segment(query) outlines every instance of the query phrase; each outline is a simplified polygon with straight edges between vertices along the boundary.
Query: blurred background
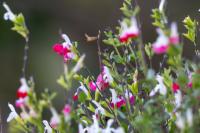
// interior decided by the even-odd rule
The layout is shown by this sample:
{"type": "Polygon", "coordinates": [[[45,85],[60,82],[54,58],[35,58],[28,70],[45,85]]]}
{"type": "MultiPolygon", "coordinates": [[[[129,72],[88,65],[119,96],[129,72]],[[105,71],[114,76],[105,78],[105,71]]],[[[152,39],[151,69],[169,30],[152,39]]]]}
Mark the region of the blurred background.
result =
{"type": "MultiPolygon", "coordinates": [[[[86,58],[85,63],[93,74],[97,75],[99,73],[98,66],[98,59],[96,42],[89,43],[85,41],[84,34],[95,35],[98,33],[98,29],[102,31],[108,28],[114,28],[114,26],[118,25],[118,21],[123,17],[119,9],[121,7],[123,0],[6,0],[6,2],[11,8],[14,13],[22,12],[25,16],[27,25],[30,31],[30,45],[28,67],[28,72],[29,76],[33,76],[36,84],[36,90],[40,92],[47,88],[58,92],[59,97],[54,100],[55,104],[58,108],[62,107],[65,101],[63,90],[56,82],[56,80],[63,71],[63,60],[52,51],[52,45],[60,40],[59,33],[60,29],[70,37],[72,41],[79,41],[79,51],[86,54],[86,58]]],[[[16,91],[20,85],[19,81],[21,73],[24,44],[24,40],[21,36],[10,30],[12,23],[3,20],[4,8],[0,5],[0,81],[0,113],[2,117],[2,124],[5,133],[6,131],[6,123],[5,121],[8,115],[9,111],[7,104],[9,102],[14,104],[16,97],[16,91]]],[[[168,7],[167,14],[169,17],[169,21],[179,21],[179,30],[184,31],[183,25],[181,23],[185,16],[189,15],[193,18],[200,20],[200,14],[198,10],[200,7],[200,1],[194,0],[168,0],[168,7]]],[[[140,15],[142,26],[144,42],[153,42],[157,36],[154,28],[151,24],[152,20],[150,16],[152,8],[158,7],[159,0],[138,0],[142,10],[140,15]]],[[[194,55],[192,46],[186,41],[185,48],[186,46],[185,56],[192,59],[194,55]]],[[[106,46],[102,44],[102,48],[106,46]]],[[[2,6],[2,0],[0,2],[2,6]]]]}

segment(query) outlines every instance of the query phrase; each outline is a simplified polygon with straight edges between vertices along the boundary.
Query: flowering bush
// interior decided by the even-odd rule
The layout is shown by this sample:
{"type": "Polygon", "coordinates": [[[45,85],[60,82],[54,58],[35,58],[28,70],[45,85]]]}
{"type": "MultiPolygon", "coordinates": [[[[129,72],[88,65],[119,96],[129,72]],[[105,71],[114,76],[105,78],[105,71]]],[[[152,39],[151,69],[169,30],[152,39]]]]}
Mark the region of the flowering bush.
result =
{"type": "Polygon", "coordinates": [[[98,77],[94,77],[89,70],[84,64],[85,55],[80,53],[77,49],[78,43],[70,40],[66,34],[61,34],[62,42],[57,42],[52,46],[52,50],[57,54],[63,58],[64,70],[63,74],[58,78],[57,83],[60,85],[68,92],[72,90],[72,86],[75,81],[80,83],[73,96],[69,98],[71,102],[63,103],[63,110],[57,110],[51,102],[57,95],[46,90],[38,96],[35,91],[35,84],[32,78],[27,78],[26,71],[27,54],[29,45],[29,32],[22,14],[14,14],[10,9],[6,3],[2,3],[7,12],[3,15],[5,20],[10,20],[14,25],[12,29],[24,37],[26,43],[24,51],[24,60],[22,72],[21,85],[17,91],[17,98],[14,106],[8,102],[8,106],[11,111],[7,119],[10,124],[10,131],[18,133],[20,132],[33,133],[37,132],[42,133],[70,133],[74,132],[85,133],[114,133],[137,132],[196,132],[200,131],[200,104],[199,100],[200,96],[200,68],[199,64],[184,57],[183,52],[184,38],[189,40],[194,44],[196,56],[198,52],[196,40],[198,22],[188,16],[183,20],[183,24],[186,29],[186,33],[179,33],[177,22],[169,22],[165,14],[166,4],[165,0],[161,0],[159,7],[152,10],[153,25],[157,31],[158,35],[154,42],[143,43],[141,25],[139,18],[140,7],[137,3],[130,0],[124,0],[123,5],[120,9],[124,15],[119,26],[112,30],[104,32],[105,36],[104,43],[111,46],[109,51],[102,52],[100,46],[101,32],[95,37],[86,36],[88,41],[97,41],[99,58],[100,70],[98,77]],[[159,56],[163,58],[158,69],[153,68],[152,61],[154,56],[159,56]],[[50,119],[44,120],[43,114],[46,109],[50,111],[52,115],[50,119]],[[81,69],[87,72],[87,75],[78,74],[81,69]],[[20,109],[22,112],[16,112],[15,107],[20,109]]]}

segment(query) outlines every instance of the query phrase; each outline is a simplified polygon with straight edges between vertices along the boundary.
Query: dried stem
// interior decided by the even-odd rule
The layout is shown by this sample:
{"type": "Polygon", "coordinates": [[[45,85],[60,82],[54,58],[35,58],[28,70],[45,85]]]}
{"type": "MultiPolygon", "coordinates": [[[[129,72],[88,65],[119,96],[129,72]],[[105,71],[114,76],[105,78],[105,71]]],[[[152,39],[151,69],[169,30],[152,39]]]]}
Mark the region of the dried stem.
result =
{"type": "Polygon", "coordinates": [[[25,42],[26,42],[24,48],[24,53],[23,60],[22,73],[22,77],[26,78],[26,72],[28,59],[28,55],[29,45],[29,39],[27,38],[26,37],[25,42]]]}

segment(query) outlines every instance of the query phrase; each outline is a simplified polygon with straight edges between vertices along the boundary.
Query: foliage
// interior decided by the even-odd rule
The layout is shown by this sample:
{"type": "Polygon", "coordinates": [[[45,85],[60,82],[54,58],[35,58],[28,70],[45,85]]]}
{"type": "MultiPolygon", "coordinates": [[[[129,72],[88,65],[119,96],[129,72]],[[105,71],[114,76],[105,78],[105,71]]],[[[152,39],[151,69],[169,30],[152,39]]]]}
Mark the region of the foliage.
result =
{"type": "MultiPolygon", "coordinates": [[[[200,65],[184,57],[183,52],[183,46],[184,42],[179,41],[182,35],[190,40],[196,45],[195,40],[197,33],[197,28],[198,22],[187,16],[183,22],[188,32],[183,34],[178,34],[177,24],[168,22],[164,9],[165,1],[162,0],[160,7],[152,10],[153,25],[157,28],[158,36],[153,43],[144,44],[140,27],[139,14],[140,9],[136,2],[133,6],[132,0],[125,0],[121,8],[120,8],[124,16],[119,26],[112,30],[104,32],[105,36],[103,42],[107,45],[112,46],[106,51],[102,52],[100,48],[100,34],[92,40],[97,40],[100,69],[99,75],[96,78],[84,64],[86,57],[77,50],[78,42],[71,42],[69,38],[66,34],[60,34],[63,41],[53,45],[53,51],[63,58],[64,71],[56,82],[63,87],[68,94],[72,89],[72,85],[76,82],[80,83],[72,97],[67,97],[62,111],[57,111],[51,101],[58,95],[46,90],[38,96],[35,91],[35,84],[32,78],[29,81],[25,76],[20,79],[21,85],[17,92],[17,99],[15,104],[21,111],[19,115],[16,111],[10,103],[9,105],[11,112],[7,120],[10,124],[10,131],[14,133],[23,132],[29,133],[40,132],[54,133],[58,132],[63,133],[69,132],[90,133],[104,133],[145,132],[199,132],[200,116],[199,110],[200,106],[199,98],[200,96],[200,65]],[[160,64],[151,64],[155,56],[162,58],[160,64]],[[48,111],[52,114],[50,121],[46,121],[43,115],[48,111]],[[80,71],[86,71],[85,75],[80,74],[80,71]]],[[[17,15],[15,19],[11,19],[14,25],[19,22],[20,28],[13,28],[24,37],[28,39],[28,31],[26,27],[23,15],[17,15]]]]}

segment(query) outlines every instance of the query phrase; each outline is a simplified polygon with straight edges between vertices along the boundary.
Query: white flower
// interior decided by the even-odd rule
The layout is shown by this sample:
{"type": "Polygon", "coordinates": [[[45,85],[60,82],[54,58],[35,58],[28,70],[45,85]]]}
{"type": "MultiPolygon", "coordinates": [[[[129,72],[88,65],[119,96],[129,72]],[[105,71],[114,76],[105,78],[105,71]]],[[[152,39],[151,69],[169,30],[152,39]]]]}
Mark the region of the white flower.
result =
{"type": "Polygon", "coordinates": [[[110,83],[114,82],[113,81],[112,75],[111,75],[108,67],[104,66],[103,67],[103,78],[106,82],[110,83]]]}
{"type": "Polygon", "coordinates": [[[19,118],[19,116],[16,111],[13,105],[9,103],[8,104],[8,105],[11,111],[7,119],[7,122],[11,122],[10,121],[17,118],[18,116],[19,118]]]}
{"type": "Polygon", "coordinates": [[[52,129],[49,124],[48,121],[44,120],[43,119],[43,123],[45,127],[44,128],[45,132],[44,130],[44,133],[52,133],[52,129]]]}
{"type": "Polygon", "coordinates": [[[192,109],[190,108],[188,108],[186,112],[186,119],[189,126],[191,127],[193,123],[193,116],[192,109]]]}
{"type": "Polygon", "coordinates": [[[176,108],[175,109],[179,108],[181,105],[182,99],[182,95],[180,90],[179,90],[174,94],[175,98],[175,104],[176,108]]]}
{"type": "Polygon", "coordinates": [[[118,98],[115,90],[114,89],[110,89],[112,96],[112,100],[113,104],[116,104],[118,102],[118,98]]]}
{"type": "Polygon", "coordinates": [[[89,93],[85,86],[84,87],[83,83],[80,82],[81,86],[79,86],[78,90],[82,90],[88,97],[89,95],[89,93]]]}
{"type": "Polygon", "coordinates": [[[163,82],[163,77],[159,75],[158,76],[157,74],[156,79],[158,82],[158,83],[155,88],[151,91],[149,96],[153,96],[158,92],[163,95],[166,95],[167,93],[167,89],[163,82]]]}
{"type": "Polygon", "coordinates": [[[159,10],[162,12],[164,8],[165,0],[161,0],[159,6],[159,10]]]}
{"type": "Polygon", "coordinates": [[[171,25],[171,35],[169,36],[174,37],[178,37],[179,33],[178,35],[178,30],[177,25],[174,21],[171,25]]]}
{"type": "Polygon", "coordinates": [[[177,112],[176,115],[176,121],[175,122],[178,128],[182,130],[185,128],[185,120],[184,119],[181,115],[181,114],[177,112]]]}
{"type": "Polygon", "coordinates": [[[20,79],[21,85],[18,90],[20,92],[28,92],[29,90],[29,86],[28,88],[27,82],[25,78],[22,78],[20,79]]]}
{"type": "Polygon", "coordinates": [[[96,107],[95,113],[101,112],[100,113],[104,115],[105,115],[105,111],[103,107],[98,103],[96,101],[92,100],[92,101],[95,105],[97,108],[96,107]]]}
{"type": "Polygon", "coordinates": [[[119,127],[115,129],[111,127],[113,123],[114,120],[111,119],[109,120],[108,121],[105,129],[104,129],[100,127],[99,126],[98,121],[95,115],[93,115],[93,124],[90,126],[88,126],[84,128],[83,127],[80,123],[79,126],[79,133],[124,133],[124,132],[123,128],[119,127]]]}
{"type": "Polygon", "coordinates": [[[15,14],[11,11],[8,5],[4,2],[3,1],[3,6],[6,10],[7,11],[4,15],[4,19],[7,20],[14,21],[16,18],[15,14]]]}
{"type": "Polygon", "coordinates": [[[66,41],[63,43],[63,47],[67,47],[68,48],[72,46],[72,44],[69,38],[66,34],[62,34],[62,38],[66,41]]]}
{"type": "Polygon", "coordinates": [[[72,71],[74,72],[72,73],[77,73],[83,66],[83,62],[85,58],[85,54],[83,55],[82,55],[76,64],[72,71]]]}

